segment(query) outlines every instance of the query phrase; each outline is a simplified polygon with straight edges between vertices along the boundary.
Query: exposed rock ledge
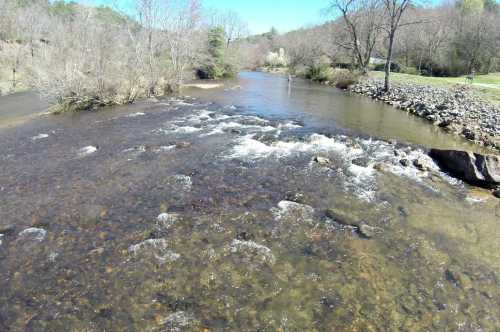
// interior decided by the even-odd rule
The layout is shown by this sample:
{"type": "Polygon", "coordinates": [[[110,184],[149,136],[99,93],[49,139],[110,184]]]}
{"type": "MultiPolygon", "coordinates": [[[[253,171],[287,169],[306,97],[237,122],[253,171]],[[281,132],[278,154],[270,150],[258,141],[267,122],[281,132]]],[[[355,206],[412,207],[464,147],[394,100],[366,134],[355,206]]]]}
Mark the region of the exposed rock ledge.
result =
{"type": "Polygon", "coordinates": [[[377,80],[369,80],[357,84],[349,88],[352,92],[365,95],[416,115],[422,117],[445,130],[459,135],[478,144],[500,150],[500,107],[494,105],[477,98],[467,87],[463,86],[452,89],[405,84],[395,84],[389,93],[384,93],[382,81],[377,80]]]}
{"type": "Polygon", "coordinates": [[[496,188],[500,186],[500,157],[493,155],[484,155],[465,151],[447,150],[431,149],[429,154],[438,164],[443,170],[464,181],[471,184],[487,188],[496,188]]]}

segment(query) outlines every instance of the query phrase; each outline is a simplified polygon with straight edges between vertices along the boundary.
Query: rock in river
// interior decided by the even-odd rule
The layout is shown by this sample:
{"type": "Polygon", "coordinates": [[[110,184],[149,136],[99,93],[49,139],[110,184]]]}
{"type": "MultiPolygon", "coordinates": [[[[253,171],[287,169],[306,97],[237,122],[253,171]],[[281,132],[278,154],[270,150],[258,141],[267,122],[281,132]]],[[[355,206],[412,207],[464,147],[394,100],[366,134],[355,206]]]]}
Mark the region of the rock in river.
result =
{"type": "Polygon", "coordinates": [[[324,157],[318,156],[317,155],[314,159],[315,162],[323,166],[329,165],[331,163],[329,159],[324,157]]]}
{"type": "Polygon", "coordinates": [[[356,219],[352,217],[347,213],[339,209],[333,208],[329,208],[331,209],[326,210],[326,216],[331,219],[340,224],[348,226],[352,226],[359,227],[362,223],[356,219]]]}
{"type": "Polygon", "coordinates": [[[380,229],[376,227],[370,226],[365,224],[361,224],[359,228],[359,233],[363,236],[367,238],[371,238],[375,236],[376,234],[380,232],[380,229]]]}
{"type": "Polygon", "coordinates": [[[489,188],[497,187],[500,183],[500,157],[493,155],[486,155],[464,151],[431,149],[429,154],[438,164],[443,170],[460,179],[471,184],[489,188]]]}
{"type": "Polygon", "coordinates": [[[40,242],[44,240],[47,234],[46,230],[40,228],[36,228],[32,227],[33,228],[28,228],[24,230],[19,233],[19,238],[28,239],[30,239],[34,241],[40,242]]]}

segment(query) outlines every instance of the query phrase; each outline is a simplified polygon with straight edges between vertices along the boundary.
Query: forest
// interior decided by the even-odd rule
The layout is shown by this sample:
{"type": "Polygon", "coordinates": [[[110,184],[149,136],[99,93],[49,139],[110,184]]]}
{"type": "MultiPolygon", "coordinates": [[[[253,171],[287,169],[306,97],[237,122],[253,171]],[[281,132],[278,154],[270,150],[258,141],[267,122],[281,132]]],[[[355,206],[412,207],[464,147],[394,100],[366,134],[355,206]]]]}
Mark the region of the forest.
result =
{"type": "Polygon", "coordinates": [[[266,34],[250,35],[245,23],[235,12],[206,9],[199,0],[136,0],[132,9],[101,6],[97,7],[86,6],[71,2],[39,0],[0,0],[0,88],[5,93],[22,88],[35,89],[52,101],[67,106],[89,107],[95,104],[128,103],[140,98],[166,94],[178,90],[183,82],[196,76],[205,79],[234,77],[240,69],[254,69],[281,70],[317,81],[337,82],[341,87],[352,83],[371,70],[385,71],[387,91],[390,72],[429,76],[453,76],[500,71],[500,5],[493,0],[459,0],[436,5],[410,0],[327,0],[321,14],[327,18],[327,23],[280,34],[274,27],[266,34]]]}

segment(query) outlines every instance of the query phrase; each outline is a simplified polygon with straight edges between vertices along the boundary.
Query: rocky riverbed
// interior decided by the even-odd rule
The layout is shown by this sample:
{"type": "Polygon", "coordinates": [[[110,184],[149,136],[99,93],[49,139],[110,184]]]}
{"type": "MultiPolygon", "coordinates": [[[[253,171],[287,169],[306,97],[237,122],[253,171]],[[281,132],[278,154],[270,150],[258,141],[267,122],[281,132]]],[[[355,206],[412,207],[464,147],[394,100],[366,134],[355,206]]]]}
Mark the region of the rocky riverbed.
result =
{"type": "Polygon", "coordinates": [[[454,88],[442,88],[427,86],[404,84],[395,84],[389,93],[383,92],[383,82],[379,80],[367,80],[351,87],[350,91],[370,97],[411,113],[423,118],[446,131],[454,133],[476,143],[496,150],[500,150],[500,108],[479,98],[466,86],[458,86],[454,88]]]}

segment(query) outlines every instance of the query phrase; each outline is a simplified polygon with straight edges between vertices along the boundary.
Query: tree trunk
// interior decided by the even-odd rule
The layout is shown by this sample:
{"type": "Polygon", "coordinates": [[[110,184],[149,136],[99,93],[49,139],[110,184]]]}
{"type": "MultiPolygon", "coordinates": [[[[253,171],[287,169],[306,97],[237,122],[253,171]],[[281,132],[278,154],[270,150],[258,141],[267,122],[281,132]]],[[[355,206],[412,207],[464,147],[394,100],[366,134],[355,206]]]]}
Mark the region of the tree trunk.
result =
{"type": "Polygon", "coordinates": [[[12,86],[15,91],[15,89],[17,84],[16,77],[16,68],[14,68],[16,67],[12,68],[12,86]]]}
{"type": "Polygon", "coordinates": [[[390,89],[390,77],[392,60],[392,56],[394,39],[394,34],[392,31],[389,36],[389,46],[388,51],[385,68],[385,76],[384,91],[389,93],[390,89]]]}

